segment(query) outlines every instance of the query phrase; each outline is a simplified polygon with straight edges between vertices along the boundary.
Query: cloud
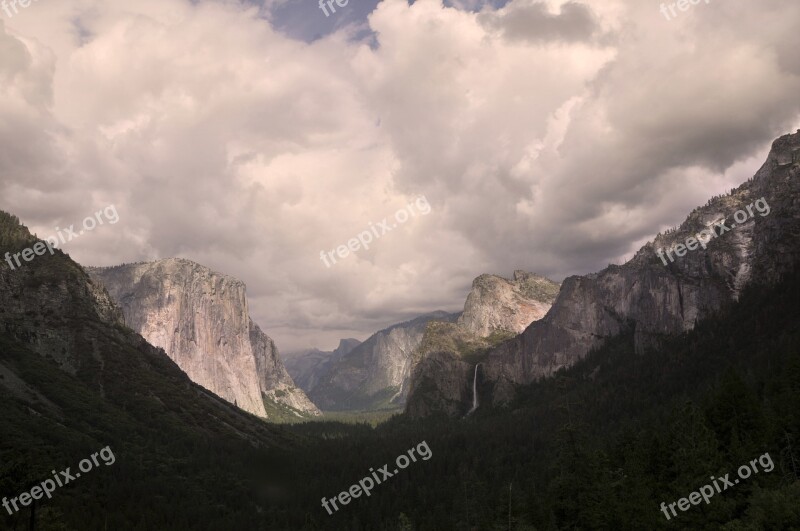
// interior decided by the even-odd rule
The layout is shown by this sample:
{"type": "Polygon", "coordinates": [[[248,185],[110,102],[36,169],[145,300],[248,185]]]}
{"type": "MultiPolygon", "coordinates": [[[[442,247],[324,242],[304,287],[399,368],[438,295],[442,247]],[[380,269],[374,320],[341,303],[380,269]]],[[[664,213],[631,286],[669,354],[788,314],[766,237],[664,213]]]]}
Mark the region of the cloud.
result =
{"type": "Polygon", "coordinates": [[[558,13],[551,13],[547,2],[530,0],[526,2],[519,1],[510,3],[504,8],[497,10],[488,10],[481,14],[479,19],[485,26],[498,31],[507,39],[534,42],[545,42],[560,41],[567,42],[590,41],[600,30],[599,23],[590,7],[585,4],[577,2],[568,2],[561,5],[558,13]]]}
{"type": "Polygon", "coordinates": [[[433,309],[459,310],[474,277],[485,272],[509,275],[518,268],[555,276],[589,272],[625,258],[661,229],[679,223],[693,207],[747,179],[754,172],[773,138],[798,126],[800,77],[793,53],[799,38],[789,21],[798,19],[800,6],[788,0],[701,5],[668,23],[656,6],[628,0],[597,3],[512,1],[503,6],[450,7],[435,0],[387,0],[352,15],[346,24],[300,40],[276,21],[307,9],[278,1],[265,7],[231,2],[68,0],[57,4],[38,2],[0,26],[0,204],[42,235],[75,222],[112,203],[118,208],[120,223],[101,227],[64,247],[80,262],[97,266],[182,255],[246,281],[254,319],[286,350],[304,347],[334,348],[340,337],[365,337],[379,328],[433,309]],[[412,218],[361,251],[327,269],[319,257],[421,196],[428,198],[431,214],[412,218]]]}

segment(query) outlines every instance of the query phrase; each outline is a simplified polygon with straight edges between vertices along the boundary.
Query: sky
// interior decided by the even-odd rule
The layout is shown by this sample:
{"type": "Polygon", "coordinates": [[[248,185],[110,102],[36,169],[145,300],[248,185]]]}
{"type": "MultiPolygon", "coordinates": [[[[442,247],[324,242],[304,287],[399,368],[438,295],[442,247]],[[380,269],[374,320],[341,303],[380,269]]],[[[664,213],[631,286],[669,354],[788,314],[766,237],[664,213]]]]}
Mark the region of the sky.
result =
{"type": "Polygon", "coordinates": [[[432,310],[460,311],[473,279],[484,272],[509,277],[516,268],[537,272],[558,280],[623,262],[660,231],[679,224],[694,207],[746,181],[763,162],[773,139],[800,128],[800,3],[795,0],[713,0],[675,9],[652,0],[538,1],[351,0],[326,16],[315,0],[266,0],[262,3],[216,0],[40,0],[0,10],[0,208],[17,216],[42,238],[113,205],[119,221],[106,222],[61,245],[80,264],[102,266],[180,256],[246,282],[251,315],[283,351],[315,347],[329,351],[344,337],[366,338],[374,331],[432,310]]]}

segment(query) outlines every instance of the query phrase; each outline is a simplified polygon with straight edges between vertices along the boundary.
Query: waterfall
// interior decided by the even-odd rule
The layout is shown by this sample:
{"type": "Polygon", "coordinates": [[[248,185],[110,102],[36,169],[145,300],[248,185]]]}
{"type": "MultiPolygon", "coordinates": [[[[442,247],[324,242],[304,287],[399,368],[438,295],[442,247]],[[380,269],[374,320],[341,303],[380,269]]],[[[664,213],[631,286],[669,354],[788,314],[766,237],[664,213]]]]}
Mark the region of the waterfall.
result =
{"type": "Polygon", "coordinates": [[[473,405],[468,414],[470,414],[476,410],[478,406],[477,385],[477,374],[478,368],[481,363],[477,363],[475,367],[473,382],[473,405]]]}

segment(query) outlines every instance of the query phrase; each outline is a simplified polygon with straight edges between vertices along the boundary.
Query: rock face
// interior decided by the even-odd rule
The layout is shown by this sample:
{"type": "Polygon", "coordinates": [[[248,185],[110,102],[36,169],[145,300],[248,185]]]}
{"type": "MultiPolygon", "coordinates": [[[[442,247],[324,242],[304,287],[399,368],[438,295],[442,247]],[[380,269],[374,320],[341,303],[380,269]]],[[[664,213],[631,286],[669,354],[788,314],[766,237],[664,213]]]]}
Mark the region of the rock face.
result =
{"type": "Polygon", "coordinates": [[[309,395],[324,375],[344,356],[360,345],[361,341],[351,338],[340,340],[339,346],[332,352],[321,351],[317,349],[312,349],[284,354],[284,363],[286,368],[296,384],[309,395]]]}
{"type": "Polygon", "coordinates": [[[414,356],[414,368],[409,383],[409,391],[405,410],[408,415],[415,418],[426,416],[434,412],[443,412],[451,416],[462,416],[467,413],[472,400],[471,377],[475,364],[484,360],[489,350],[496,342],[508,337],[509,333],[499,334],[495,330],[492,340],[477,335],[459,323],[454,323],[431,321],[427,326],[423,339],[414,356]]]}
{"type": "Polygon", "coordinates": [[[455,321],[458,315],[440,311],[424,315],[413,320],[395,325],[376,333],[330,366],[330,370],[323,376],[309,395],[323,410],[375,409],[404,403],[408,388],[407,384],[413,368],[413,354],[422,341],[426,325],[429,321],[438,320],[455,321]]]}
{"type": "Polygon", "coordinates": [[[472,397],[472,391],[471,386],[474,368],[473,364],[466,361],[457,354],[451,351],[436,351],[422,358],[415,368],[411,379],[409,397],[405,412],[413,418],[420,418],[436,413],[444,413],[449,416],[462,416],[468,412],[472,397]]]}
{"type": "MultiPolygon", "coordinates": [[[[57,455],[63,441],[101,441],[105,443],[125,440],[129,447],[146,447],[148,441],[179,440],[183,442],[171,450],[164,444],[156,461],[166,466],[171,458],[185,468],[183,448],[204,446],[209,440],[224,441],[227,448],[288,448],[297,443],[295,437],[236,408],[195,383],[160,349],[154,347],[124,325],[123,314],[101,284],[91,279],[84,269],[57,248],[53,254],[47,253],[13,270],[0,259],[0,401],[2,405],[4,435],[13,433],[15,438],[5,440],[7,448],[13,448],[15,440],[25,442],[19,449],[36,448],[57,455]]],[[[21,252],[39,242],[14,216],[0,211],[0,256],[21,252]]],[[[240,478],[220,477],[221,484],[238,484],[240,478]]],[[[199,456],[194,462],[193,468],[209,460],[199,456]]],[[[5,471],[17,458],[2,463],[5,471]]],[[[147,457],[142,471],[150,469],[147,457]]],[[[3,478],[14,482],[14,474],[3,478]]],[[[4,457],[14,455],[4,450],[4,457]]]]}
{"type": "Polygon", "coordinates": [[[297,388],[294,382],[284,366],[274,341],[265,334],[253,321],[249,319],[249,334],[257,371],[259,387],[261,394],[276,404],[281,404],[301,413],[317,416],[322,414],[302,390],[297,388]]]}
{"type": "Polygon", "coordinates": [[[539,275],[516,270],[512,281],[499,276],[486,274],[477,277],[473,282],[472,289],[467,298],[463,313],[457,322],[469,331],[481,337],[486,337],[498,330],[519,334],[532,322],[542,318],[550,308],[559,291],[559,284],[539,275]]]}
{"type": "MultiPolygon", "coordinates": [[[[500,403],[512,398],[515,385],[529,383],[573,364],[607,339],[629,330],[633,330],[637,351],[644,353],[650,347],[656,347],[664,337],[688,331],[700,320],[738,297],[743,287],[751,283],[770,284],[800,262],[800,136],[799,132],[775,140],[768,159],[754,177],[727,195],[710,200],[705,206],[695,209],[677,229],[659,235],[623,266],[612,265],[597,273],[566,278],[558,296],[546,317],[532,323],[522,334],[492,350],[486,361],[486,376],[493,385],[493,402],[500,403]],[[707,241],[705,249],[686,240],[722,221],[731,229],[707,241]],[[695,246],[681,257],[672,252],[673,261],[659,258],[656,251],[680,244],[695,246]],[[748,214],[745,219],[740,213],[738,220],[733,217],[740,209],[748,214]]],[[[428,382],[427,392],[437,395],[440,403],[460,399],[460,391],[445,382],[434,384],[428,382]]]]}
{"type": "Polygon", "coordinates": [[[274,343],[250,319],[244,285],[241,281],[215,272],[191,261],[173,258],[150,263],[133,264],[107,268],[86,268],[91,277],[106,287],[112,298],[122,309],[126,325],[144,337],[150,344],[162,348],[191,379],[226,400],[258,416],[267,417],[264,397],[297,410],[300,414],[319,414],[318,410],[294,384],[283,366],[274,343]]]}
{"type": "MultiPolygon", "coordinates": [[[[558,284],[536,274],[516,271],[512,280],[493,275],[482,275],[474,280],[462,314],[435,312],[378,332],[343,356],[327,365],[327,371],[309,392],[312,399],[324,409],[369,409],[406,404],[412,391],[412,374],[421,374],[416,366],[434,354],[439,354],[430,362],[442,367],[446,365],[442,360],[481,356],[495,341],[487,338],[504,338],[522,331],[526,326],[546,313],[559,289],[558,284]]],[[[413,411],[422,411],[433,407],[433,403],[411,405],[413,411]]],[[[456,400],[448,400],[446,404],[453,404],[456,400]]]]}
{"type": "Polygon", "coordinates": [[[421,344],[415,354],[406,407],[406,413],[413,417],[424,416],[437,411],[453,416],[465,415],[472,400],[472,379],[475,363],[484,362],[491,348],[504,340],[517,335],[533,322],[544,316],[558,293],[560,285],[542,276],[517,270],[512,281],[495,275],[481,275],[474,280],[462,314],[455,323],[429,322],[421,344]],[[470,377],[467,382],[463,376],[468,373],[470,377]]]}

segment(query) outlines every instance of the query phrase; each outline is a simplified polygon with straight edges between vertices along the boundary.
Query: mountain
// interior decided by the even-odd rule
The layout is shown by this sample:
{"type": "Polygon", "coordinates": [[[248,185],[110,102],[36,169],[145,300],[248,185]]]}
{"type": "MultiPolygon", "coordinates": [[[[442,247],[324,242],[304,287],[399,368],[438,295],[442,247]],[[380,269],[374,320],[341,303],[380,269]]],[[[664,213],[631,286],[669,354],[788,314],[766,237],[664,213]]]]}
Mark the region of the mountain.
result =
{"type": "Polygon", "coordinates": [[[412,368],[412,354],[421,343],[427,323],[432,320],[446,320],[455,321],[459,315],[440,311],[436,311],[392,326],[377,332],[332,364],[310,393],[310,397],[321,409],[330,411],[378,409],[395,406],[404,403],[406,391],[406,384],[412,368]]]}
{"type": "Polygon", "coordinates": [[[519,334],[532,322],[542,318],[549,309],[556,297],[560,288],[559,284],[539,275],[517,270],[511,280],[495,275],[485,274],[478,277],[473,281],[472,289],[467,298],[463,312],[458,321],[459,325],[478,336],[485,337],[498,330],[519,334]]]}
{"type": "Polygon", "coordinates": [[[249,317],[245,285],[239,280],[213,271],[203,266],[185,259],[172,258],[149,263],[129,264],[106,268],[87,268],[88,273],[97,283],[102,284],[122,310],[126,324],[152,344],[163,349],[191,379],[228,401],[258,416],[277,419],[289,416],[320,415],[319,411],[301,389],[297,388],[285,368],[274,343],[249,317]]]}
{"type": "MultiPolygon", "coordinates": [[[[480,407],[465,419],[434,415],[418,418],[399,414],[370,434],[332,440],[351,459],[354,472],[365,462],[385,463],[424,436],[434,455],[429,462],[414,464],[382,485],[380,509],[373,509],[376,500],[348,505],[348,513],[339,510],[329,527],[345,529],[382,529],[385,522],[397,523],[395,529],[479,530],[490,529],[612,530],[727,529],[800,529],[800,293],[800,270],[772,287],[750,283],[737,299],[684,334],[669,339],[656,351],[637,354],[632,331],[616,336],[572,366],[550,377],[520,387],[508,407],[480,407]],[[708,484],[713,489],[712,478],[729,477],[736,487],[722,488],[710,501],[681,510],[668,521],[659,506],[674,503],[708,484]],[[748,476],[754,459],[759,472],[748,476]]],[[[480,396],[489,396],[491,383],[480,378],[477,385],[480,396]]],[[[314,422],[317,434],[324,435],[330,430],[314,422]]],[[[464,373],[471,387],[473,372],[464,373]]]]}
{"type": "MultiPolygon", "coordinates": [[[[663,340],[692,329],[697,321],[714,314],[724,305],[736,300],[744,287],[755,281],[770,286],[797,264],[800,256],[800,206],[796,199],[800,190],[800,136],[799,132],[776,139],[766,161],[753,178],[725,195],[711,199],[705,206],[696,208],[678,228],[659,235],[623,266],[611,265],[597,273],[566,278],[553,306],[541,320],[533,322],[522,334],[503,343],[487,354],[483,368],[487,391],[494,403],[505,403],[514,397],[516,387],[553,374],[558,369],[572,366],[590,351],[621,334],[631,332],[638,353],[660,346],[663,340]]],[[[452,375],[440,367],[439,381],[427,377],[424,386],[425,402],[444,406],[463,400],[463,389],[452,384],[452,375]]],[[[451,360],[453,375],[463,372],[462,359],[451,360]]]]}
{"type": "MultiPolygon", "coordinates": [[[[800,274],[789,275],[778,285],[764,286],[748,283],[737,299],[655,352],[636,353],[633,330],[624,332],[554,377],[521,386],[508,408],[480,408],[467,419],[397,417],[376,428],[323,421],[276,427],[226,402],[190,380],[167,355],[121,324],[121,314],[104,290],[58,250],[12,271],[0,261],[0,439],[0,491],[10,499],[48,477],[108,445],[118,458],[108,469],[104,464],[35,506],[36,529],[334,529],[508,529],[510,519],[513,529],[793,529],[799,526],[800,474],[797,442],[800,432],[800,274]],[[330,517],[320,504],[368,475],[367,467],[391,462],[424,443],[429,452],[386,481],[330,517]],[[761,472],[667,522],[658,507],[697,491],[712,475],[719,478],[754,460],[761,472]],[[767,455],[775,470],[762,467],[767,455]]],[[[36,242],[14,219],[0,213],[0,253],[18,252],[36,242]]],[[[431,322],[425,328],[444,345],[474,337],[453,322],[431,322]]],[[[14,516],[0,513],[0,529],[25,529],[33,512],[29,506],[14,516]]],[[[478,379],[478,390],[490,394],[491,382],[478,379]]]]}
{"type": "MultiPolygon", "coordinates": [[[[257,476],[269,470],[277,487],[289,479],[281,464],[286,462],[285,453],[302,439],[233,406],[195,383],[163,352],[124,325],[122,313],[104,288],[60,250],[53,250],[13,269],[0,260],[0,407],[4,415],[0,427],[0,488],[3,496],[13,497],[51,476],[51,469],[77,468],[78,462],[109,445],[117,463],[94,470],[68,489],[58,489],[50,499],[35,502],[37,529],[151,529],[268,528],[275,520],[276,494],[252,488],[254,478],[242,481],[249,474],[257,476]]],[[[36,247],[38,242],[13,216],[0,211],[0,257],[36,247]]],[[[30,506],[13,517],[2,511],[0,529],[20,529],[28,525],[30,506]]]]}
{"type": "Polygon", "coordinates": [[[466,412],[465,406],[471,402],[473,394],[472,389],[476,376],[474,370],[475,364],[484,360],[491,348],[518,334],[534,321],[544,316],[559,292],[560,285],[540,275],[517,270],[511,279],[488,274],[477,277],[467,298],[464,311],[455,323],[432,322],[428,324],[421,344],[414,355],[406,411],[411,417],[418,418],[439,410],[453,416],[462,415],[466,412]]]}
{"type": "Polygon", "coordinates": [[[349,338],[340,340],[338,347],[333,351],[321,351],[317,349],[308,349],[284,354],[284,363],[287,370],[295,382],[306,394],[310,394],[319,381],[321,377],[329,371],[331,366],[339,361],[342,357],[350,352],[361,343],[358,339],[349,338]]]}
{"type": "MultiPolygon", "coordinates": [[[[795,213],[800,159],[796,149],[780,150],[769,176],[771,212],[757,218],[750,243],[736,242],[735,256],[751,253],[722,279],[732,295],[681,332],[657,334],[637,329],[636,314],[629,317],[623,330],[557,373],[513,387],[513,395],[502,408],[482,407],[498,397],[498,383],[484,364],[522,338],[516,336],[497,347],[485,346],[509,332],[496,331],[483,339],[459,324],[456,316],[426,322],[415,372],[434,361],[466,391],[453,399],[468,410],[474,380],[482,406],[464,420],[434,414],[435,401],[413,402],[428,407],[426,416],[400,415],[377,427],[314,421],[283,428],[264,422],[195,384],[165,353],[125,326],[122,313],[103,287],[59,250],[39,256],[15,271],[0,260],[0,462],[0,491],[10,499],[53,475],[108,445],[118,459],[108,469],[105,464],[13,516],[0,510],[0,528],[69,529],[633,529],[794,529],[800,527],[800,354],[800,224],[795,213]],[[330,516],[319,502],[324,496],[329,502],[384,463],[391,481],[376,482],[371,496],[359,496],[330,516]],[[728,477],[737,485],[713,491],[712,502],[683,510],[678,500],[713,484],[710,479],[728,477]],[[418,457],[401,471],[393,467],[411,448],[418,457]],[[668,522],[659,505],[678,503],[678,515],[668,522]]],[[[37,241],[12,217],[0,212],[0,256],[34,246],[37,241]]],[[[435,373],[414,391],[413,398],[433,397],[441,388],[435,373]]],[[[523,332],[538,327],[577,291],[566,283],[550,312],[523,332]]],[[[594,284],[621,271],[631,263],[576,279],[594,284]]],[[[726,254],[717,249],[704,261],[704,270],[714,271],[726,254]]],[[[693,280],[677,264],[662,265],[685,282],[693,280]]],[[[715,240],[719,246],[734,233],[729,231],[715,240]]],[[[626,291],[638,305],[636,285],[626,291]]],[[[641,320],[660,313],[642,312],[641,320]]]]}
{"type": "MultiPolygon", "coordinates": [[[[375,409],[406,404],[412,375],[418,370],[417,366],[435,351],[459,352],[468,356],[480,355],[499,342],[518,333],[534,320],[545,314],[559,290],[559,284],[539,275],[518,270],[511,279],[489,274],[481,275],[474,280],[462,313],[434,312],[380,331],[338,359],[327,364],[316,385],[308,391],[313,400],[324,409],[334,410],[349,409],[375,409]]],[[[437,369],[426,365],[418,371],[428,377],[437,369]]],[[[461,379],[450,378],[453,383],[461,379]]]]}

